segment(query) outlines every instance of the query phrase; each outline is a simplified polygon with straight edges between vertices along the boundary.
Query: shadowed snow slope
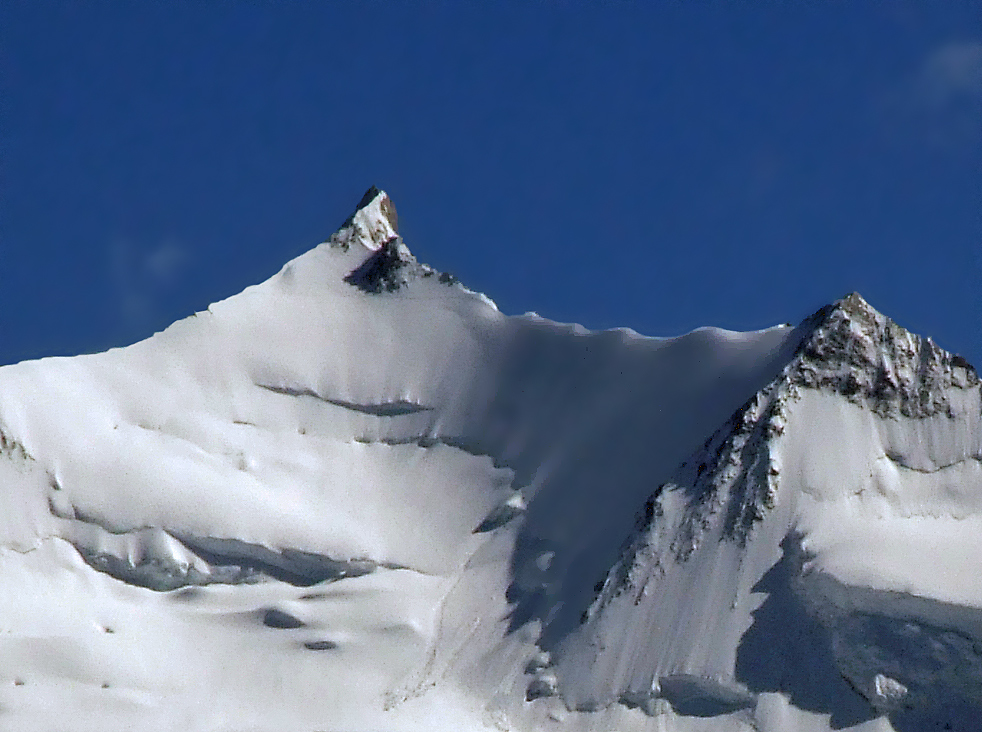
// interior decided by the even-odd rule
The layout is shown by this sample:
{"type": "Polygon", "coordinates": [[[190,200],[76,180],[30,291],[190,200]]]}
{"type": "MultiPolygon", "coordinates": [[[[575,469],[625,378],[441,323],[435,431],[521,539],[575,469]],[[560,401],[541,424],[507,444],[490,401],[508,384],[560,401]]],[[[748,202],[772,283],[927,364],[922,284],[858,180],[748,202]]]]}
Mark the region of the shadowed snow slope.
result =
{"type": "Polygon", "coordinates": [[[738,334],[708,327],[673,339],[644,338],[629,330],[593,332],[533,316],[504,317],[491,301],[416,260],[398,235],[395,209],[387,195],[372,188],[339,231],[265,281],[136,345],[95,355],[27,362],[0,369],[0,728],[24,730],[610,730],[915,730],[937,724],[970,730],[982,699],[982,583],[975,577],[982,517],[982,436],[978,379],[968,364],[895,325],[853,294],[799,325],[738,334]]]}

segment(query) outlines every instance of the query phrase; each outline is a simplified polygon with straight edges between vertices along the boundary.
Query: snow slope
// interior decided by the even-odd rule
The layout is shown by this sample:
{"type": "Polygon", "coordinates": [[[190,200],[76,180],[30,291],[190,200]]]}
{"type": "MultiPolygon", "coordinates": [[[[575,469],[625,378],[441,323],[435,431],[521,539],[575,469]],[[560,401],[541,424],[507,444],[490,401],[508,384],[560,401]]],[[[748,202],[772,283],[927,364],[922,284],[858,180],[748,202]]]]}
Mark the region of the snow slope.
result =
{"type": "Polygon", "coordinates": [[[416,260],[399,236],[395,208],[386,194],[372,188],[339,231],[265,281],[136,345],[101,354],[21,363],[0,369],[0,729],[23,730],[706,730],[926,729],[933,724],[969,730],[982,703],[982,583],[977,579],[975,538],[982,522],[982,439],[978,377],[965,362],[902,330],[854,294],[798,325],[742,334],[707,328],[673,339],[646,338],[628,330],[593,332],[530,315],[506,317],[486,298],[416,260]]]}

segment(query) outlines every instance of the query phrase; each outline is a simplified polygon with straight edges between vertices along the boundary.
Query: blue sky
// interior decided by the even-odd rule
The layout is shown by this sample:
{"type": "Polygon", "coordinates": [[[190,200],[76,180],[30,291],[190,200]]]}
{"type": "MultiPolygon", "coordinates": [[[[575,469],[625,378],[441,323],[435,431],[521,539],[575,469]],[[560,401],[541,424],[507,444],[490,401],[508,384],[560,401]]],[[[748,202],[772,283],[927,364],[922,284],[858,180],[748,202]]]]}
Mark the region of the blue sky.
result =
{"type": "Polygon", "coordinates": [[[404,238],[419,258],[485,292],[508,314],[529,311],[594,328],[629,326],[648,335],[674,335],[704,324],[746,330],[799,319],[853,289],[901,323],[982,365],[982,10],[980,2],[745,3],[524,2],[520,3],[64,2],[6,0],[0,14],[0,363],[126,345],[269,276],[332,232],[371,183],[388,190],[398,207],[404,238]]]}

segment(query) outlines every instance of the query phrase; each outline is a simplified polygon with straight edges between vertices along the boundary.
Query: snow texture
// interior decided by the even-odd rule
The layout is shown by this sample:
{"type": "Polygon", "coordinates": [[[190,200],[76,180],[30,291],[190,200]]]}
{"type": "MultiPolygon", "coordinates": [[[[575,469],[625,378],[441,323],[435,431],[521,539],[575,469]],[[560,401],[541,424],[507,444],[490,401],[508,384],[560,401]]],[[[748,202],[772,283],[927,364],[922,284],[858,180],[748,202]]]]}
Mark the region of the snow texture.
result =
{"type": "Polygon", "coordinates": [[[707,327],[676,338],[647,338],[625,329],[596,332],[530,315],[506,317],[486,298],[416,260],[401,237],[392,200],[372,187],[338,232],[269,279],[130,347],[101,354],[26,362],[0,370],[0,728],[22,730],[504,730],[769,731],[977,729],[982,713],[982,589],[977,538],[982,530],[982,401],[979,378],[968,363],[889,320],[854,292],[799,324],[740,334],[707,327]]]}

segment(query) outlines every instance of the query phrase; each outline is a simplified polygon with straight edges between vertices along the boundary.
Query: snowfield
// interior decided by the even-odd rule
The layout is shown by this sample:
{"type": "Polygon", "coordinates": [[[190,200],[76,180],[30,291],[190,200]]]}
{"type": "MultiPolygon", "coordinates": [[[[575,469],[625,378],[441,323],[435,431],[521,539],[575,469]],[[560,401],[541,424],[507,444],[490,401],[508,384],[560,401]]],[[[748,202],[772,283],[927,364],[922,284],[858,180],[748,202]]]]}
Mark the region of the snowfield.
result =
{"type": "Polygon", "coordinates": [[[707,327],[677,338],[646,338],[626,329],[594,332],[531,315],[506,317],[486,298],[416,260],[399,237],[395,208],[386,194],[372,188],[338,232],[269,279],[130,347],[95,355],[47,359],[0,367],[0,729],[30,731],[331,732],[425,730],[784,731],[982,729],[982,420],[979,378],[969,364],[893,323],[854,293],[799,324],[740,334],[707,327]]]}

